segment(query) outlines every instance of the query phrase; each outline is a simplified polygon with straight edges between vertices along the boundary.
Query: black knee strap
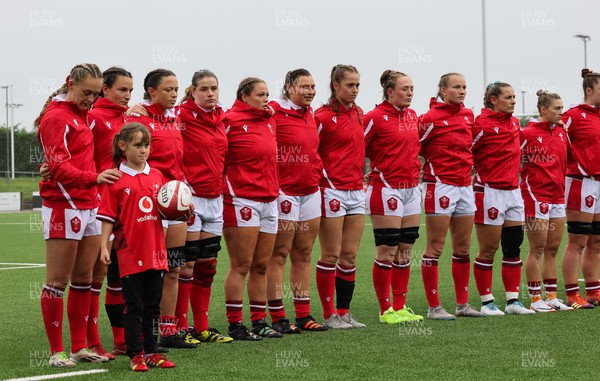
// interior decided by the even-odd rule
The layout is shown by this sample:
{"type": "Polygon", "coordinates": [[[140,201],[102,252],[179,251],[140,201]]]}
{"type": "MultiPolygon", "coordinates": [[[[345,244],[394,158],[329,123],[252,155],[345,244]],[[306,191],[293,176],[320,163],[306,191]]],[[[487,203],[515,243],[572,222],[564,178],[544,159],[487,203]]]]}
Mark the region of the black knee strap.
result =
{"type": "Polygon", "coordinates": [[[593,235],[600,235],[600,221],[593,221],[591,225],[592,230],[591,233],[593,235]]]}
{"type": "Polygon", "coordinates": [[[205,239],[199,241],[200,251],[198,258],[201,259],[217,258],[218,253],[221,249],[220,240],[221,242],[221,236],[216,236],[205,239]]]}
{"type": "Polygon", "coordinates": [[[502,229],[501,238],[501,244],[503,256],[509,258],[516,258],[520,257],[520,247],[523,242],[524,238],[524,230],[523,226],[510,226],[502,229]]]}
{"type": "Polygon", "coordinates": [[[400,237],[400,243],[410,244],[414,244],[419,237],[419,226],[415,226],[417,227],[411,227],[400,229],[401,236],[400,237]]]}
{"type": "Polygon", "coordinates": [[[587,235],[592,234],[593,229],[593,225],[594,224],[590,223],[575,221],[567,221],[567,227],[568,233],[575,234],[587,235]]]}
{"type": "Polygon", "coordinates": [[[375,245],[378,246],[384,245],[392,247],[398,246],[401,241],[401,229],[389,228],[383,228],[381,229],[373,229],[375,241],[375,245]]]}
{"type": "Polygon", "coordinates": [[[167,248],[167,258],[169,270],[175,269],[175,268],[183,266],[185,261],[185,246],[179,246],[181,247],[167,248]]]}
{"type": "Polygon", "coordinates": [[[185,244],[184,252],[185,256],[185,261],[196,261],[196,260],[199,256],[201,251],[200,244],[201,240],[196,240],[192,241],[186,241],[185,244]]]}

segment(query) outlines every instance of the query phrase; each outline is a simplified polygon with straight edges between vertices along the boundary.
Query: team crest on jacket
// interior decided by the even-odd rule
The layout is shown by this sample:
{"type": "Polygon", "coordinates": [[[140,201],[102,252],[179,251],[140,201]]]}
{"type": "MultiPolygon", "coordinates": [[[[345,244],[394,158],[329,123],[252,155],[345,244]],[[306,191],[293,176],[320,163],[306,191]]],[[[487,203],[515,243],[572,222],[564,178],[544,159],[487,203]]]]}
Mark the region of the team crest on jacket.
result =
{"type": "Polygon", "coordinates": [[[449,124],[447,120],[444,120],[443,122],[447,127],[449,124]]]}
{"type": "Polygon", "coordinates": [[[464,118],[467,123],[470,123],[468,116],[465,116],[464,118]]]}
{"type": "Polygon", "coordinates": [[[392,211],[394,211],[397,209],[398,205],[398,200],[394,197],[390,197],[387,201],[388,208],[392,211]]]}
{"type": "Polygon", "coordinates": [[[281,211],[284,214],[288,214],[291,212],[292,204],[289,200],[284,200],[284,201],[280,203],[281,211]]]}
{"type": "Polygon", "coordinates": [[[584,112],[581,113],[581,114],[584,119],[588,119],[586,117],[586,113],[584,112]]]}
{"type": "Polygon", "coordinates": [[[585,197],[585,201],[586,207],[590,208],[594,205],[594,201],[595,201],[593,196],[591,195],[587,195],[589,196],[585,197]]]}
{"type": "Polygon", "coordinates": [[[499,132],[499,128],[500,127],[496,126],[495,125],[494,130],[496,133],[497,135],[499,132]]]}
{"type": "Polygon", "coordinates": [[[106,121],[105,123],[108,128],[111,129],[111,125],[109,121],[106,121]]]}
{"type": "Polygon", "coordinates": [[[337,118],[338,117],[334,116],[331,118],[333,122],[337,124],[337,118]]]}
{"type": "Polygon", "coordinates": [[[384,120],[387,121],[388,121],[388,115],[386,114],[387,115],[383,115],[384,120]]]}
{"type": "Polygon", "coordinates": [[[447,209],[449,205],[449,201],[450,201],[448,197],[447,196],[443,196],[439,198],[439,204],[442,209],[447,209]]]}
{"type": "Polygon", "coordinates": [[[544,214],[544,215],[548,213],[549,209],[549,205],[546,203],[542,203],[539,205],[540,213],[544,214]]]}
{"type": "Polygon", "coordinates": [[[498,216],[498,209],[494,207],[492,207],[488,209],[488,218],[491,220],[495,220],[498,216]]]}
{"type": "Polygon", "coordinates": [[[80,231],[81,227],[81,220],[77,217],[73,217],[70,221],[71,229],[74,233],[78,233],[80,231]]]}
{"type": "Polygon", "coordinates": [[[559,132],[559,136],[561,140],[561,142],[564,142],[563,137],[562,131],[560,134],[559,132]]]}
{"type": "Polygon", "coordinates": [[[273,132],[271,124],[267,124],[267,126],[269,129],[272,134],[273,132]]]}
{"type": "Polygon", "coordinates": [[[543,141],[542,137],[539,137],[538,135],[537,139],[539,143],[542,143],[542,139],[543,141]]]}
{"type": "Polygon", "coordinates": [[[76,119],[73,119],[73,123],[78,127],[78,123],[76,119]]]}
{"type": "Polygon", "coordinates": [[[242,128],[243,128],[246,133],[248,128],[247,125],[243,125],[242,128]]]}
{"type": "Polygon", "coordinates": [[[195,119],[196,117],[197,119],[197,112],[193,111],[195,112],[192,112],[192,113],[195,119]]]}
{"type": "Polygon", "coordinates": [[[240,209],[240,215],[243,221],[249,221],[252,217],[252,209],[247,206],[244,206],[244,207],[240,209]]]}
{"type": "Polygon", "coordinates": [[[335,199],[333,199],[329,201],[329,205],[330,211],[335,213],[339,211],[340,209],[341,204],[340,201],[334,198],[335,199]]]}

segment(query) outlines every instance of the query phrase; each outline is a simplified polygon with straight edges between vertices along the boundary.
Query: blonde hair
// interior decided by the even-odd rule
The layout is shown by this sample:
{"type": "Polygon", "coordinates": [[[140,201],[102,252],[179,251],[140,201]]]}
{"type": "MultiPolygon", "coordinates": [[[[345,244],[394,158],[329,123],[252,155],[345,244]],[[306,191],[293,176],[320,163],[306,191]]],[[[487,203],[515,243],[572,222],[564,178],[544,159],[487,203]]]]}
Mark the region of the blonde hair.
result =
{"type": "Polygon", "coordinates": [[[60,94],[66,94],[68,91],[67,81],[72,80],[76,83],[80,82],[89,76],[91,76],[94,78],[103,79],[103,72],[99,69],[97,65],[89,63],[84,63],[76,65],[72,68],[64,84],[50,95],[44,105],[40,113],[34,122],[34,127],[39,127],[42,118],[48,106],[54,97],[60,94]]]}

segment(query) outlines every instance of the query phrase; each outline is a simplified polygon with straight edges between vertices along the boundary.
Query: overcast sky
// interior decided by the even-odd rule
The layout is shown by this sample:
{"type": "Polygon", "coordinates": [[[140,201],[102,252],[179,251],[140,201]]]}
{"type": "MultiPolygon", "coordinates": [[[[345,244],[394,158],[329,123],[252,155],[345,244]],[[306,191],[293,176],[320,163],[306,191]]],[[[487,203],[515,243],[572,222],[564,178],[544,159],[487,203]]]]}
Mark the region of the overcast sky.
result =
{"type": "MultiPolygon", "coordinates": [[[[288,70],[303,67],[312,72],[317,85],[315,108],[329,97],[328,83],[331,66],[340,63],[356,65],[361,74],[361,88],[357,103],[367,112],[381,100],[380,74],[386,69],[396,69],[411,75],[415,86],[414,109],[420,114],[427,111],[429,98],[436,93],[439,77],[450,70],[464,73],[468,88],[466,105],[479,113],[484,86],[483,57],[482,0],[428,0],[391,1],[355,0],[337,1],[317,0],[291,1],[286,0],[197,2],[180,0],[154,1],[105,0],[91,2],[70,0],[2,1],[0,16],[0,38],[1,42],[0,85],[13,84],[13,102],[25,105],[15,111],[15,122],[29,128],[48,95],[62,84],[71,67],[80,62],[92,62],[105,69],[112,65],[122,66],[133,73],[135,87],[132,102],[141,101],[143,79],[148,71],[160,67],[170,69],[178,75],[181,97],[195,70],[207,68],[215,72],[220,79],[221,99],[228,107],[233,102],[237,85],[242,78],[249,75],[261,77],[267,82],[272,97],[279,95],[284,75],[288,70]]],[[[511,83],[517,93],[517,113],[522,113],[521,91],[525,89],[525,112],[535,112],[535,91],[542,87],[558,92],[567,106],[582,100],[580,72],[584,62],[583,42],[572,35],[589,34],[593,40],[588,43],[588,66],[600,72],[600,26],[597,2],[590,0],[497,0],[486,0],[487,82],[499,80],[511,83]]],[[[6,124],[5,92],[0,90],[0,124],[6,124]]]]}

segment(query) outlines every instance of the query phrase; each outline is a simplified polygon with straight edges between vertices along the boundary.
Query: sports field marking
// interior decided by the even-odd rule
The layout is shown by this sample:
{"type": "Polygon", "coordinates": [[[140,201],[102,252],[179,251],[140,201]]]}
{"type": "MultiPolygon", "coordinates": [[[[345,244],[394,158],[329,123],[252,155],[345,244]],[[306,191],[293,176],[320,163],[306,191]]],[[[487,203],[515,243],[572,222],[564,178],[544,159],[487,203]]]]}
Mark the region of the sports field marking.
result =
{"type": "Polygon", "coordinates": [[[16,378],[4,380],[5,381],[33,381],[53,379],[59,378],[76,376],[108,372],[108,369],[97,369],[95,370],[83,371],[79,371],[46,375],[29,377],[21,378],[16,378]]]}
{"type": "Polygon", "coordinates": [[[0,222],[0,225],[26,225],[31,224],[31,222],[0,222]]]}
{"type": "Polygon", "coordinates": [[[10,266],[8,267],[4,267],[0,268],[0,270],[5,270],[24,269],[41,268],[46,267],[46,264],[40,263],[10,263],[0,262],[0,266],[10,266]]]}

